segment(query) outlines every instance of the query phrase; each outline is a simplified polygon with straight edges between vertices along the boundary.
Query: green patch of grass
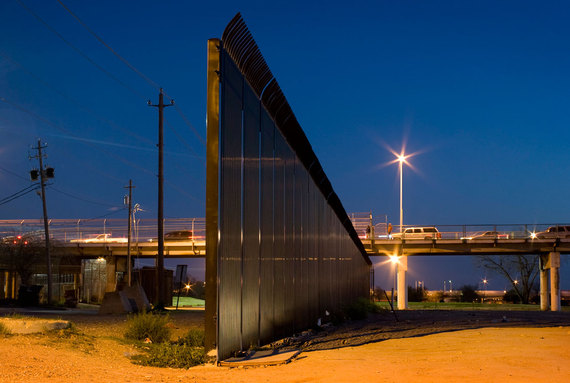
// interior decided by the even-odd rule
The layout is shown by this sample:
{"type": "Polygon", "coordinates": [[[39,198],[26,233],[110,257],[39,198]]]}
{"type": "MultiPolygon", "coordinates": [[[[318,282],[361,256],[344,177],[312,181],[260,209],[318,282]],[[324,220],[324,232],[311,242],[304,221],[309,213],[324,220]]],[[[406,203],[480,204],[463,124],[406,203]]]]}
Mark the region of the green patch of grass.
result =
{"type": "MultiPolygon", "coordinates": [[[[204,300],[191,297],[185,297],[181,296],[179,299],[178,303],[178,307],[190,306],[193,307],[203,307],[205,306],[205,302],[204,300]]],[[[174,296],[172,302],[172,306],[176,308],[178,297],[174,296]]]]}
{"type": "Polygon", "coordinates": [[[177,340],[176,344],[181,345],[187,345],[193,347],[204,347],[205,339],[205,335],[204,330],[197,328],[192,328],[182,337],[177,340]]]}
{"type": "Polygon", "coordinates": [[[132,357],[132,361],[136,364],[147,366],[160,367],[183,368],[189,368],[204,363],[205,354],[204,343],[204,331],[200,329],[195,328],[189,330],[186,334],[174,342],[154,343],[139,345],[143,353],[132,357]]]}
{"type": "MultiPolygon", "coordinates": [[[[409,302],[408,306],[410,310],[480,310],[513,311],[540,311],[540,305],[532,304],[513,304],[491,303],[480,303],[458,302],[409,302]]],[[[379,302],[374,303],[384,309],[390,309],[389,303],[384,301],[379,302]]],[[[562,311],[570,311],[570,307],[562,307],[562,311]]]]}
{"type": "Polygon", "coordinates": [[[368,298],[361,297],[343,309],[344,314],[351,320],[357,320],[366,319],[369,313],[373,313],[378,311],[378,307],[368,298]]]}
{"type": "Polygon", "coordinates": [[[197,347],[184,344],[178,344],[162,343],[160,344],[150,344],[147,348],[147,352],[144,354],[137,355],[132,358],[134,363],[146,366],[180,368],[189,368],[203,363],[205,355],[204,347],[197,347]]]}
{"type": "Polygon", "coordinates": [[[170,341],[171,330],[167,326],[170,316],[152,313],[142,312],[129,317],[127,324],[127,329],[125,333],[125,338],[132,340],[141,341],[149,340],[153,343],[162,343],[170,341]]]}

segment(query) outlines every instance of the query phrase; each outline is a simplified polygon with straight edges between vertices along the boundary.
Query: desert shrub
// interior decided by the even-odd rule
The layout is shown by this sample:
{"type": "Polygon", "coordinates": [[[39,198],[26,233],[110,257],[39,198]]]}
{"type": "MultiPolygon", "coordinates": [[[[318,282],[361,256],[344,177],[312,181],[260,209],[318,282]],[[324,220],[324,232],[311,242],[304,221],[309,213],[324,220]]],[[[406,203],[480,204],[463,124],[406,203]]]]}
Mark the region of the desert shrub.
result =
{"type": "Polygon", "coordinates": [[[162,343],[149,345],[148,352],[144,354],[133,357],[133,362],[140,365],[158,367],[184,368],[188,368],[204,363],[205,352],[204,347],[196,347],[185,344],[180,344],[162,343]]]}
{"type": "Polygon", "coordinates": [[[181,336],[175,344],[181,345],[185,345],[193,347],[204,347],[205,339],[205,335],[203,330],[195,328],[191,328],[182,338],[181,336]]]}
{"type": "Polygon", "coordinates": [[[367,298],[361,297],[351,304],[344,309],[345,313],[347,317],[353,320],[357,320],[364,319],[368,316],[369,313],[376,312],[378,311],[378,306],[376,305],[367,298]]]}
{"type": "Polygon", "coordinates": [[[5,324],[0,322],[0,336],[9,335],[10,333],[10,332],[6,326],[5,324]]]}
{"type": "Polygon", "coordinates": [[[125,333],[125,338],[132,340],[144,341],[148,338],[153,343],[159,343],[168,342],[170,339],[170,330],[167,326],[169,319],[168,315],[164,315],[142,312],[129,317],[127,324],[127,330],[125,333]]]}

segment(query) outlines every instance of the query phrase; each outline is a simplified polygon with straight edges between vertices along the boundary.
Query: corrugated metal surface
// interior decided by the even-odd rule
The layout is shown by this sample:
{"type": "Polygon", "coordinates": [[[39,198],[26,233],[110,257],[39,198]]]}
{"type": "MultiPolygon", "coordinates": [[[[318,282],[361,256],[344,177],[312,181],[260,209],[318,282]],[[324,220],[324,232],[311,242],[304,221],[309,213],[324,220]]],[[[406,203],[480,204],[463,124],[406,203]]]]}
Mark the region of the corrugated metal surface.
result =
{"type": "Polygon", "coordinates": [[[241,217],[242,195],[242,99],[243,77],[228,56],[222,56],[221,69],[224,74],[222,85],[221,110],[220,159],[220,171],[219,220],[220,230],[218,256],[218,351],[224,355],[242,347],[241,336],[241,316],[242,310],[241,299],[242,257],[242,221],[241,217]]]}
{"type": "Polygon", "coordinates": [[[259,101],[251,89],[247,85],[244,89],[243,126],[243,188],[242,193],[243,199],[242,230],[243,234],[242,263],[242,340],[244,347],[257,346],[259,338],[259,288],[260,260],[259,253],[260,249],[259,230],[259,164],[260,160],[259,151],[259,120],[260,106],[259,101]]]}
{"type": "Polygon", "coordinates": [[[222,38],[220,79],[221,87],[219,202],[219,222],[217,278],[217,337],[218,359],[225,359],[235,352],[287,336],[315,325],[318,318],[327,319],[327,313],[334,313],[353,300],[369,293],[369,260],[343,208],[277,83],[269,70],[242,20],[239,16],[231,22],[222,38]]]}
{"type": "Polygon", "coordinates": [[[263,345],[269,342],[273,339],[274,329],[274,275],[275,271],[274,250],[274,215],[275,211],[274,202],[274,132],[275,128],[273,122],[266,113],[262,113],[260,126],[261,130],[260,135],[261,140],[260,183],[260,226],[261,232],[260,243],[261,259],[260,282],[260,341],[263,345]]]}

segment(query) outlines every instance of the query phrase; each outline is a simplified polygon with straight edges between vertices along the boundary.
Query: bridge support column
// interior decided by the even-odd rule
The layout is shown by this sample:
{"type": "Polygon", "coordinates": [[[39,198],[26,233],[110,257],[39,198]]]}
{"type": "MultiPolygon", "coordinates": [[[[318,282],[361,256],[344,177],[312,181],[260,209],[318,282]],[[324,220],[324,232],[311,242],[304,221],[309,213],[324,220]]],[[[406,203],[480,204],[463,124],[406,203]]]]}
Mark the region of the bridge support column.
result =
{"type": "Polygon", "coordinates": [[[403,310],[408,308],[408,301],[406,281],[406,272],[408,267],[407,256],[402,256],[398,259],[397,282],[397,301],[399,310],[403,310]]]}
{"type": "Polygon", "coordinates": [[[105,270],[106,276],[106,282],[104,292],[111,292],[115,291],[116,281],[116,256],[105,256],[106,266],[105,270]]]}
{"type": "Polygon", "coordinates": [[[550,293],[551,307],[551,311],[561,311],[561,305],[560,282],[560,276],[559,272],[560,266],[560,252],[549,252],[550,270],[550,293]]]}
{"type": "Polygon", "coordinates": [[[548,264],[548,260],[547,255],[541,255],[539,259],[540,281],[540,307],[541,311],[547,311],[549,307],[548,294],[548,270],[545,266],[548,264]]]}

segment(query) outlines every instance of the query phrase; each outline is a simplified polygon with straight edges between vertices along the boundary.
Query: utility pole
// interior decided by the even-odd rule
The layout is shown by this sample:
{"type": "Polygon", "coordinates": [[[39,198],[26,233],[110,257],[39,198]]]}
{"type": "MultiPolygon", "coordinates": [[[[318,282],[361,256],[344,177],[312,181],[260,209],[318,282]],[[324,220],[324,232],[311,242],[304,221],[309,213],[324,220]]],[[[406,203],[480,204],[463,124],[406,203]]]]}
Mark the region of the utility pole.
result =
{"type": "MultiPolygon", "coordinates": [[[[30,158],[38,158],[39,162],[39,172],[41,187],[41,194],[43,209],[43,215],[45,236],[46,250],[47,280],[47,303],[52,305],[52,271],[50,253],[49,230],[49,226],[47,212],[45,189],[45,178],[53,178],[54,173],[53,168],[48,168],[44,169],[42,149],[47,148],[47,144],[43,147],[39,138],[38,140],[38,146],[35,148],[38,152],[37,156],[30,156],[30,158]]],[[[37,171],[32,170],[30,173],[31,175],[32,181],[36,181],[38,176],[37,171]]]]}
{"type": "Polygon", "coordinates": [[[156,262],[157,276],[157,292],[156,306],[159,310],[165,308],[164,295],[165,288],[164,277],[164,231],[163,192],[163,184],[164,180],[163,169],[163,109],[168,106],[174,105],[174,100],[171,100],[170,104],[165,105],[163,101],[163,89],[160,87],[159,96],[159,103],[155,105],[148,101],[149,106],[157,107],[159,112],[158,131],[158,150],[159,154],[158,159],[158,215],[157,219],[158,235],[158,249],[156,262]]]}
{"type": "Polygon", "coordinates": [[[132,286],[132,275],[131,252],[131,230],[132,208],[132,190],[135,186],[132,186],[132,180],[129,180],[129,185],[124,188],[129,188],[129,193],[127,198],[128,208],[128,236],[127,259],[128,281],[128,287],[132,286]]]}

